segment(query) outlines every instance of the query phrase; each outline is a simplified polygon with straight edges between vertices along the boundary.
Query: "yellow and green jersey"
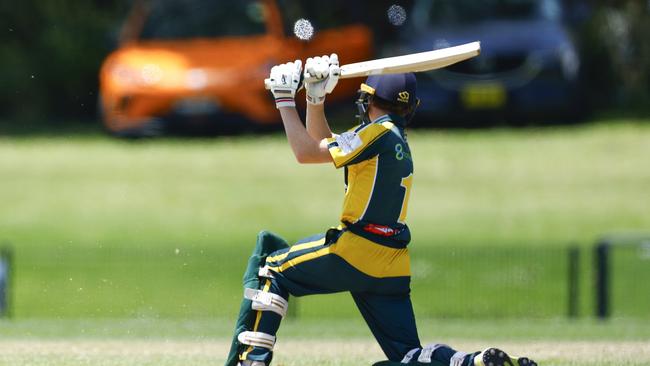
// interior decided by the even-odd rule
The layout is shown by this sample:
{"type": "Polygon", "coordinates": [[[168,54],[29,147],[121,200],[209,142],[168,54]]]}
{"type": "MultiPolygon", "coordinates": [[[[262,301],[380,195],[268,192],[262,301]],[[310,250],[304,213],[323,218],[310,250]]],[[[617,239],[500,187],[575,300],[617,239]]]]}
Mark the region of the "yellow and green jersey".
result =
{"type": "Polygon", "coordinates": [[[385,115],[370,123],[360,125],[341,134],[328,139],[328,147],[336,168],[344,167],[346,189],[341,222],[352,232],[375,242],[397,248],[406,246],[410,240],[410,233],[406,223],[406,219],[409,197],[413,176],[413,162],[404,131],[399,122],[398,116],[385,115]]]}

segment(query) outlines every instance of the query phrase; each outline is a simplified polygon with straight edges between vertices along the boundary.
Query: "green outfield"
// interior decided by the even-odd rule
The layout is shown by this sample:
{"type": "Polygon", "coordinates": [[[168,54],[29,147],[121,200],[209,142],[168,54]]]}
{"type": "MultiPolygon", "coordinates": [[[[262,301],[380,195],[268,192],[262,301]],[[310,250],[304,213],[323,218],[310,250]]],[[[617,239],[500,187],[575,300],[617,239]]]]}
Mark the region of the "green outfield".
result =
{"type": "MultiPolygon", "coordinates": [[[[232,325],[231,319],[171,320],[134,319],[126,320],[69,320],[28,320],[0,323],[0,365],[60,366],[131,365],[145,366],[222,365],[228,350],[228,338],[232,325]]],[[[534,357],[541,365],[564,366],[641,366],[650,363],[650,326],[636,321],[614,320],[609,322],[546,320],[539,321],[447,320],[426,320],[419,322],[419,331],[424,342],[444,342],[468,351],[496,345],[510,351],[534,357]]],[[[367,366],[383,357],[365,325],[358,319],[326,320],[307,319],[298,321],[286,320],[278,335],[275,362],[280,365],[314,365],[367,366]]]]}
{"type": "MultiPolygon", "coordinates": [[[[211,139],[123,141],[99,135],[49,138],[0,138],[0,242],[12,243],[16,258],[15,314],[18,319],[61,318],[113,318],[178,319],[233,316],[241,295],[240,277],[258,230],[270,229],[292,241],[336,225],[343,194],[342,173],[329,166],[301,166],[296,164],[282,135],[211,139]]],[[[650,124],[640,121],[619,121],[583,126],[534,130],[440,131],[413,131],[409,136],[415,163],[415,180],[408,216],[413,235],[414,302],[419,316],[480,317],[480,313],[445,299],[446,289],[497,282],[514,278],[516,291],[529,290],[541,299],[532,311],[541,317],[563,315],[564,247],[572,243],[587,249],[603,233],[650,229],[649,186],[650,124]],[[480,263],[488,257],[497,269],[481,277],[469,270],[461,270],[452,282],[444,277],[459,269],[454,263],[480,263]],[[510,259],[490,254],[493,248],[514,248],[510,259]],[[545,248],[561,253],[541,264],[536,261],[549,253],[545,248]],[[513,261],[521,264],[508,272],[500,269],[513,261]]],[[[356,313],[346,295],[301,300],[295,308],[301,319],[352,316],[356,313]]],[[[588,256],[584,256],[581,314],[590,312],[588,256]]],[[[493,292],[493,309],[517,302],[515,293],[511,298],[493,292]]],[[[631,301],[635,309],[646,305],[643,298],[631,301]]],[[[511,311],[516,315],[530,315],[516,306],[511,311]]]]}

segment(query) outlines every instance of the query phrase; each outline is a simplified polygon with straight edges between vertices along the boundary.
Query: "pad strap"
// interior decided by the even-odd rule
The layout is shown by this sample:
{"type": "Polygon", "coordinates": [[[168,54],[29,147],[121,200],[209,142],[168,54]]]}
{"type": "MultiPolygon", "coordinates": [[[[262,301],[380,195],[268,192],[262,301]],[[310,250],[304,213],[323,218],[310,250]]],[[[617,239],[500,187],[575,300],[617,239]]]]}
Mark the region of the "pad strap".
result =
{"type": "Polygon", "coordinates": [[[261,266],[258,272],[258,276],[264,278],[268,278],[272,279],[274,278],[273,273],[272,273],[267,265],[266,265],[262,267],[261,266]]]}
{"type": "Polygon", "coordinates": [[[410,362],[415,354],[421,349],[419,348],[414,348],[407,353],[401,361],[401,363],[406,364],[410,362]]]}
{"type": "Polygon", "coordinates": [[[447,345],[443,344],[427,344],[422,350],[422,351],[419,356],[417,361],[421,363],[431,363],[432,357],[434,352],[438,349],[442,347],[448,347],[447,345]]]}
{"type": "Polygon", "coordinates": [[[450,362],[450,366],[462,366],[463,362],[468,354],[464,352],[458,351],[451,357],[450,362]]]}
{"type": "Polygon", "coordinates": [[[282,297],[272,293],[254,289],[246,288],[244,292],[244,297],[247,299],[252,300],[252,310],[271,311],[276,313],[283,317],[285,316],[288,308],[288,302],[282,297]]]}
{"type": "Polygon", "coordinates": [[[239,334],[237,338],[240,343],[251,346],[258,347],[263,347],[272,351],[275,343],[276,337],[262,332],[258,332],[244,331],[239,334]]]}

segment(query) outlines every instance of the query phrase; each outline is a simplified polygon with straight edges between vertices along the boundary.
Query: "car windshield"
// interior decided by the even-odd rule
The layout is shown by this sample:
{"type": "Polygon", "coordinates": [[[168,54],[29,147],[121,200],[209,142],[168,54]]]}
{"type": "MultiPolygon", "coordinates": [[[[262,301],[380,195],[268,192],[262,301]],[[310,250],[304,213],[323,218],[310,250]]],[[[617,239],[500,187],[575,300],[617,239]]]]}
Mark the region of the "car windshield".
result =
{"type": "Polygon", "coordinates": [[[238,36],[260,34],[265,32],[264,6],[263,1],[243,0],[224,0],[216,1],[194,0],[157,0],[148,2],[148,11],[141,35],[141,39],[177,39],[203,37],[238,36]]]}
{"type": "Polygon", "coordinates": [[[557,0],[427,0],[417,2],[414,14],[418,17],[422,18],[423,15],[429,19],[421,19],[431,24],[466,23],[482,21],[492,19],[535,19],[558,20],[560,15],[560,7],[557,0]]]}

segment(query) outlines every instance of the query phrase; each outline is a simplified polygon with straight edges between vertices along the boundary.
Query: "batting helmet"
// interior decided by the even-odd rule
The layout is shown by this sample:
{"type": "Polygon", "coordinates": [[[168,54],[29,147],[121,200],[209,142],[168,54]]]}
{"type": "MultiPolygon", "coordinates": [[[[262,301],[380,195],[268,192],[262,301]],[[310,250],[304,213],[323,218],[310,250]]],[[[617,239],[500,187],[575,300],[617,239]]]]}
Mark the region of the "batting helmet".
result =
{"type": "Polygon", "coordinates": [[[414,73],[405,73],[403,74],[371,75],[367,78],[366,82],[361,84],[360,91],[360,96],[357,102],[360,116],[363,122],[370,122],[367,114],[369,101],[373,101],[385,108],[402,115],[405,119],[406,124],[410,121],[419,103],[417,96],[417,82],[414,73]]]}

